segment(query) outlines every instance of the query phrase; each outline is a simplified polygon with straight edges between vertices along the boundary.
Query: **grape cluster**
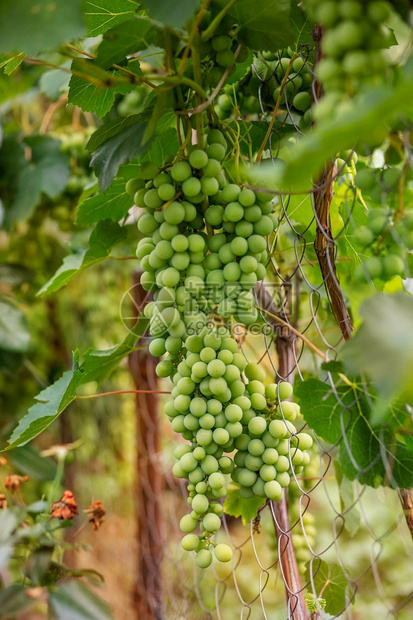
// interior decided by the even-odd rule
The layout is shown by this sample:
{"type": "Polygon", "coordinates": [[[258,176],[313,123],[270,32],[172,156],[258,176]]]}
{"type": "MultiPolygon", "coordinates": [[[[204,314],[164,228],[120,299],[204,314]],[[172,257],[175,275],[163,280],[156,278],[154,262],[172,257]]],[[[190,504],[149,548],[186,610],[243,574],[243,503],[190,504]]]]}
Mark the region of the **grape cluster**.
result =
{"type": "Polygon", "coordinates": [[[323,26],[324,30],[321,47],[324,56],[317,67],[316,73],[324,88],[326,95],[319,103],[314,112],[317,119],[327,117],[343,99],[346,95],[353,96],[364,83],[381,83],[385,74],[386,62],[382,50],[387,47],[392,32],[384,25],[391,13],[391,3],[381,0],[369,2],[361,0],[347,0],[339,2],[332,0],[307,0],[306,4],[310,17],[323,26]]]}
{"type": "Polygon", "coordinates": [[[357,279],[362,280],[376,278],[390,278],[397,275],[404,277],[406,270],[407,252],[413,250],[413,213],[411,209],[401,213],[398,209],[398,192],[394,193],[400,180],[401,170],[396,167],[387,167],[383,169],[373,169],[365,167],[359,170],[354,178],[354,185],[363,192],[363,197],[368,200],[369,205],[367,225],[359,226],[354,233],[354,240],[361,251],[372,253],[363,263],[358,266],[355,274],[357,279]],[[393,205],[391,201],[395,196],[397,199],[393,205]]]}
{"type": "Polygon", "coordinates": [[[255,192],[228,180],[222,163],[226,157],[227,145],[224,135],[215,128],[207,134],[205,145],[191,147],[188,156],[166,164],[159,170],[153,163],[142,163],[139,176],[127,182],[126,191],[133,196],[135,204],[144,210],[138,221],[138,229],[144,237],[138,242],[137,253],[143,271],[141,282],[145,290],[153,291],[154,300],[146,305],[144,313],[149,318],[150,352],[161,359],[156,366],[157,376],[171,379],[173,387],[164,409],[174,431],[181,434],[186,443],[176,446],[173,472],[177,477],[187,479],[191,512],[181,519],[183,549],[196,551],[196,564],[203,569],[210,565],[214,554],[218,561],[230,561],[233,553],[228,545],[214,542],[213,537],[220,527],[223,509],[219,499],[225,496],[228,483],[236,481],[242,495],[281,499],[282,488],[289,484],[291,468],[307,461],[306,451],[312,440],[306,433],[299,433],[292,423],[299,412],[298,406],[288,402],[293,388],[287,383],[264,385],[265,374],[257,365],[247,363],[225,321],[233,318],[246,326],[258,320],[252,288],[265,277],[265,265],[268,258],[266,238],[279,224],[272,212],[271,196],[255,192]]]}

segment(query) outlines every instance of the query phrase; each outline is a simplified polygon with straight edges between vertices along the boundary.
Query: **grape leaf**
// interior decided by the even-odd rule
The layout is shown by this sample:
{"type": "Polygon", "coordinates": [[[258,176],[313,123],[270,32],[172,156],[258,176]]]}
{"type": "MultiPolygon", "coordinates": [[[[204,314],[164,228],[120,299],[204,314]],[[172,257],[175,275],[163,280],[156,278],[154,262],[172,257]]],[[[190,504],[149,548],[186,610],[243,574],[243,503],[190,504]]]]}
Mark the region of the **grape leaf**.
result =
{"type": "MultiPolygon", "coordinates": [[[[290,0],[256,0],[252,2],[249,0],[237,0],[228,11],[228,16],[233,18],[240,27],[237,37],[239,41],[251,49],[254,50],[258,49],[272,51],[276,51],[293,43],[294,41],[294,36],[290,29],[290,0]]],[[[227,4],[227,0],[218,0],[218,3],[221,8],[227,4]]]]}
{"type": "Polygon", "coordinates": [[[57,620],[97,620],[112,620],[113,616],[109,606],[82,582],[73,580],[62,584],[50,592],[50,603],[57,620]]]}
{"type": "Polygon", "coordinates": [[[118,171],[119,166],[134,158],[143,156],[149,149],[151,145],[151,139],[142,144],[150,115],[150,111],[146,111],[137,116],[136,122],[132,125],[126,126],[119,132],[101,144],[94,152],[91,159],[91,163],[98,178],[101,189],[104,193],[110,186],[118,171]]]}
{"type": "Polygon", "coordinates": [[[45,285],[39,290],[38,295],[48,295],[58,290],[69,282],[73,277],[87,268],[97,263],[102,261],[108,257],[113,247],[125,239],[127,235],[127,230],[111,220],[100,220],[90,235],[88,249],[65,257],[62,265],[45,285]]]}
{"type": "Polygon", "coordinates": [[[108,377],[119,364],[123,358],[133,350],[137,342],[147,329],[148,321],[138,317],[135,327],[127,335],[119,345],[104,351],[89,349],[83,354],[83,362],[79,364],[80,356],[79,351],[75,351],[73,361],[73,368],[65,373],[56,381],[38,394],[35,398],[38,402],[30,408],[27,414],[22,418],[10,437],[8,445],[5,450],[24,445],[40,434],[76,399],[77,388],[81,385],[96,381],[99,385],[108,377]]]}
{"type": "Polygon", "coordinates": [[[237,517],[241,517],[244,525],[248,525],[252,519],[256,517],[258,512],[258,509],[265,504],[265,499],[255,496],[251,498],[242,498],[238,488],[233,488],[228,491],[227,496],[224,502],[224,512],[229,515],[237,517]]]}
{"type": "MultiPolygon", "coordinates": [[[[309,379],[296,385],[295,393],[300,400],[304,418],[317,435],[332,444],[337,444],[340,450],[339,459],[343,474],[350,480],[357,479],[360,483],[372,486],[384,485],[396,488],[410,488],[413,484],[413,453],[405,443],[398,438],[389,426],[377,427],[373,428],[369,420],[371,409],[370,401],[374,401],[375,395],[371,393],[367,395],[363,391],[364,385],[360,382],[350,386],[342,383],[335,386],[334,392],[330,385],[316,379],[309,379]]],[[[394,424],[396,428],[403,425],[403,414],[393,409],[394,424]]]]}
{"type": "Polygon", "coordinates": [[[342,359],[349,372],[365,373],[369,375],[374,382],[380,395],[372,414],[371,420],[374,425],[382,423],[389,414],[389,404],[396,396],[401,395],[412,403],[413,395],[413,388],[411,382],[411,377],[413,373],[413,334],[411,329],[413,312],[413,297],[403,292],[395,294],[380,294],[366,300],[362,306],[361,311],[363,322],[361,326],[353,337],[342,349],[342,359]]]}
{"type": "Polygon", "coordinates": [[[114,102],[116,93],[125,94],[132,91],[135,85],[126,82],[120,72],[107,72],[96,66],[92,60],[83,60],[81,61],[74,61],[71,68],[72,74],[69,85],[69,90],[68,101],[74,105],[79,107],[84,111],[94,112],[100,118],[106,115],[110,110],[114,102]],[[119,77],[119,83],[116,83],[116,77],[119,77]],[[114,81],[114,85],[110,84],[114,81]]]}
{"type": "Polygon", "coordinates": [[[149,12],[150,16],[166,25],[170,26],[174,28],[182,28],[192,16],[198,10],[201,3],[200,0],[179,0],[179,2],[171,3],[170,0],[144,0],[142,3],[149,12]]]}
{"type": "Polygon", "coordinates": [[[128,180],[138,175],[139,169],[137,165],[130,164],[121,167],[117,177],[105,194],[100,190],[95,196],[88,196],[79,204],[76,219],[76,223],[80,225],[89,225],[100,220],[110,219],[117,222],[127,215],[128,211],[133,205],[133,199],[130,195],[126,193],[125,185],[128,180]]]}
{"type": "Polygon", "coordinates": [[[9,459],[17,470],[24,475],[29,475],[32,479],[46,481],[53,481],[56,475],[57,466],[55,462],[48,458],[41,456],[38,450],[33,445],[27,445],[22,447],[14,449],[10,453],[9,459]]]}
{"type": "Polygon", "coordinates": [[[12,584],[0,591],[0,608],[4,617],[13,617],[35,604],[35,600],[27,594],[25,586],[16,584],[12,584]]]}
{"type": "Polygon", "coordinates": [[[109,68],[115,63],[119,64],[123,60],[129,55],[135,53],[148,47],[152,41],[155,35],[153,23],[147,18],[138,17],[124,22],[105,32],[102,42],[97,51],[96,61],[102,68],[109,68]]]}
{"type": "Polygon", "coordinates": [[[326,602],[325,612],[335,617],[339,616],[347,606],[348,600],[353,598],[354,595],[348,579],[344,574],[340,566],[335,564],[327,564],[326,562],[316,559],[313,564],[307,563],[305,577],[306,581],[312,583],[316,593],[316,597],[322,597],[326,602]]]}
{"type": "Polygon", "coordinates": [[[85,148],[90,151],[94,151],[107,140],[112,137],[123,132],[126,128],[139,122],[140,117],[139,113],[122,118],[118,118],[107,122],[97,128],[90,138],[85,148]]]}
{"type": "Polygon", "coordinates": [[[85,0],[84,7],[84,11],[87,28],[87,35],[90,37],[96,37],[110,28],[112,28],[121,23],[130,19],[137,10],[139,5],[133,0],[85,0]]]}
{"type": "Polygon", "coordinates": [[[53,0],[36,0],[35,4],[30,0],[19,0],[19,2],[0,2],[0,52],[7,52],[15,50],[35,54],[42,50],[50,49],[66,41],[82,37],[85,32],[85,25],[81,8],[82,0],[53,0]]]}
{"type": "Polygon", "coordinates": [[[356,495],[354,482],[347,479],[343,474],[341,468],[340,463],[336,460],[334,463],[340,499],[342,515],[344,516],[344,526],[350,536],[354,536],[357,532],[361,523],[361,516],[358,504],[358,498],[356,495]]]}
{"type": "Polygon", "coordinates": [[[312,31],[314,27],[314,23],[309,19],[307,14],[301,8],[302,2],[292,2],[291,6],[290,25],[291,32],[294,34],[294,45],[292,45],[293,49],[299,51],[301,45],[307,45],[314,46],[314,40],[312,35],[312,31]]]}
{"type": "Polygon", "coordinates": [[[56,140],[48,136],[30,136],[23,141],[30,150],[30,160],[24,162],[16,179],[17,193],[7,214],[7,222],[11,224],[18,220],[25,220],[29,218],[40,201],[42,192],[51,198],[56,198],[65,188],[70,174],[69,159],[67,155],[61,152],[61,145],[60,140],[56,140]]]}
{"type": "Polygon", "coordinates": [[[30,334],[24,313],[17,307],[5,301],[0,301],[0,349],[16,353],[23,353],[28,350],[30,342],[30,334]]]}

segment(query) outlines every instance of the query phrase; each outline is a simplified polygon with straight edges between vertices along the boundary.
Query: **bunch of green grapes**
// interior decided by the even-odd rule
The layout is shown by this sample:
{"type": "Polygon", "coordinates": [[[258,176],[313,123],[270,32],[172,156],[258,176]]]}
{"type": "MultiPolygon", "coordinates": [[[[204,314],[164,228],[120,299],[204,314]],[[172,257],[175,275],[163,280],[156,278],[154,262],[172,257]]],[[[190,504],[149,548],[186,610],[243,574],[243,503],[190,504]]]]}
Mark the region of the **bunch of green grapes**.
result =
{"type": "Polygon", "coordinates": [[[385,77],[387,63],[382,50],[388,47],[391,31],[385,24],[391,14],[392,8],[389,2],[380,0],[369,2],[361,0],[344,0],[339,2],[334,0],[305,0],[310,17],[323,26],[324,30],[321,45],[323,56],[316,70],[317,76],[323,85],[326,94],[316,107],[314,113],[317,119],[329,116],[345,97],[354,95],[364,83],[381,83],[385,77]]]}
{"type": "Polygon", "coordinates": [[[291,396],[291,386],[286,384],[263,386],[264,375],[257,365],[247,363],[228,327],[232,320],[247,325],[257,320],[253,288],[265,275],[265,264],[268,258],[266,237],[272,233],[278,224],[269,195],[254,192],[244,186],[229,182],[223,163],[227,155],[227,143],[221,131],[212,128],[207,134],[205,145],[190,148],[188,155],[166,164],[159,170],[153,163],[142,163],[139,177],[129,180],[125,188],[143,212],[138,221],[138,228],[143,237],[138,243],[137,254],[143,271],[141,285],[154,294],[154,300],[146,305],[144,312],[149,319],[150,352],[161,359],[156,367],[157,376],[171,379],[173,389],[164,409],[174,431],[180,434],[186,443],[178,445],[175,451],[176,462],[173,471],[176,476],[187,479],[191,512],[181,519],[184,549],[196,552],[196,564],[203,569],[209,566],[214,556],[220,562],[230,561],[233,553],[228,545],[214,543],[214,536],[221,526],[222,506],[218,500],[226,495],[228,483],[234,480],[239,484],[241,494],[280,499],[283,488],[289,485],[291,467],[304,463],[311,438],[297,431],[292,422],[298,413],[297,406],[285,400],[291,396]],[[256,444],[265,442],[268,450],[257,453],[255,461],[241,466],[239,460],[256,444]]]}
{"type": "Polygon", "coordinates": [[[402,173],[401,169],[389,166],[382,169],[373,169],[366,167],[359,170],[354,178],[354,184],[363,194],[369,205],[367,225],[359,226],[354,232],[354,241],[361,252],[367,252],[373,254],[357,267],[356,276],[359,280],[378,278],[390,278],[394,276],[407,276],[407,253],[413,249],[413,210],[407,208],[404,212],[400,211],[398,202],[399,194],[397,190],[402,173]]]}
{"type": "Polygon", "coordinates": [[[247,381],[246,391],[250,406],[245,410],[241,421],[243,432],[234,443],[238,451],[233,459],[236,467],[232,473],[232,479],[239,484],[241,496],[246,498],[256,496],[278,501],[283,497],[283,489],[290,485],[293,468],[298,474],[310,459],[308,452],[313,442],[309,434],[298,430],[293,421],[301,418],[299,405],[286,400],[292,396],[292,387],[288,382],[272,383],[264,387],[265,373],[257,364],[248,364],[244,371],[247,381]]]}

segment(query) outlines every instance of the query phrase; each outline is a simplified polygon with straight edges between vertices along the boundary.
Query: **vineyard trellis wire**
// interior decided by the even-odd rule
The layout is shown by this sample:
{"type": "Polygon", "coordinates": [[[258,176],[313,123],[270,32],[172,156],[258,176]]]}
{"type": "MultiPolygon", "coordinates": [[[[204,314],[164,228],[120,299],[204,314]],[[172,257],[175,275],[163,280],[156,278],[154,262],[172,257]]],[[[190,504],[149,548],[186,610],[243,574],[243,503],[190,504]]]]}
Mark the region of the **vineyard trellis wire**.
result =
{"type": "MultiPolygon", "coordinates": [[[[338,383],[327,367],[324,379],[339,408],[341,438],[330,446],[314,435],[311,474],[302,478],[293,471],[294,484],[285,502],[268,501],[245,529],[232,517],[224,515],[224,531],[234,550],[234,556],[230,570],[213,567],[213,575],[198,570],[179,550],[179,521],[187,494],[186,485],[172,476],[168,448],[170,433],[157,417],[162,404],[138,395],[138,415],[145,420],[146,441],[139,443],[141,464],[146,461],[144,472],[152,471],[138,484],[137,505],[145,507],[146,520],[138,533],[139,558],[145,565],[145,572],[140,571],[135,595],[146,600],[143,617],[173,619],[195,618],[290,619],[345,617],[349,619],[410,618],[413,613],[413,596],[408,570],[413,556],[409,531],[409,493],[405,498],[403,515],[396,492],[388,488],[373,489],[363,484],[364,476],[376,463],[360,467],[347,440],[352,408],[361,396],[357,394],[352,402],[343,402],[338,383]],[[338,488],[339,465],[335,459],[339,442],[344,442],[353,466],[357,471],[355,481],[338,488]],[[329,613],[325,612],[323,595],[332,583],[341,592],[329,613]],[[397,579],[389,578],[388,572],[395,561],[400,567],[397,579]],[[165,449],[159,448],[160,434],[166,434],[165,449]],[[385,591],[390,582],[392,591],[385,591]]],[[[272,380],[302,381],[314,348],[306,337],[307,333],[321,341],[324,351],[317,350],[319,357],[328,362],[336,359],[340,343],[350,336],[352,324],[336,270],[337,242],[352,224],[353,189],[342,175],[343,169],[333,161],[310,193],[302,199],[311,201],[312,216],[303,232],[295,226],[290,195],[279,194],[280,222],[293,238],[295,264],[286,272],[275,260],[277,245],[268,246],[270,281],[256,285],[254,294],[264,325],[259,346],[248,346],[250,335],[241,330],[236,334],[240,348],[247,359],[263,364],[272,380]],[[330,223],[330,207],[333,183],[338,180],[348,184],[345,205],[346,214],[341,229],[333,236],[330,223]],[[319,244],[316,261],[310,261],[305,234],[315,222],[319,244]],[[325,329],[319,315],[328,302],[337,323],[325,329]],[[322,277],[316,283],[307,276],[305,269],[318,261],[322,277]],[[320,202],[327,201],[325,211],[320,213],[320,202]],[[265,352],[257,358],[253,356],[259,348],[265,352]]],[[[144,355],[140,363],[134,367],[135,382],[142,387],[142,377],[154,390],[153,359],[144,355]]],[[[274,159],[282,137],[277,126],[271,128],[268,153],[274,159]]],[[[315,76],[308,60],[312,49],[304,44],[298,50],[304,66],[315,76]]],[[[376,457],[383,460],[387,475],[391,479],[392,459],[383,449],[376,457]]],[[[279,123],[289,122],[301,134],[285,97],[285,116],[279,123]]],[[[262,99],[262,78],[257,92],[262,117],[270,125],[262,99]]],[[[312,95],[314,102],[321,95],[313,79],[312,95]]],[[[370,401],[367,384],[360,391],[370,401]]],[[[290,443],[289,458],[291,464],[293,448],[290,443]]]]}

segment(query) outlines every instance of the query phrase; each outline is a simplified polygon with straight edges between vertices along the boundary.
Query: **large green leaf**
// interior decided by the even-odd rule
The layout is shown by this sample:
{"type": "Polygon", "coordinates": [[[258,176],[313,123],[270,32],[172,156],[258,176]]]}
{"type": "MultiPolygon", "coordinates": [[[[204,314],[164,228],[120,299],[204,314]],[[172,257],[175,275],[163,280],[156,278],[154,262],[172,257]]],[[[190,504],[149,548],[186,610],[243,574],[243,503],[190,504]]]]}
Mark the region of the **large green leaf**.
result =
{"type": "Polygon", "coordinates": [[[30,607],[35,604],[35,599],[27,594],[25,586],[16,584],[13,584],[0,591],[0,607],[3,618],[14,617],[30,607]]]}
{"type": "Polygon", "coordinates": [[[110,219],[117,222],[127,215],[128,211],[133,205],[133,199],[130,195],[126,193],[125,185],[128,180],[137,176],[139,171],[137,165],[130,164],[120,167],[119,174],[106,193],[101,190],[94,196],[88,197],[79,204],[76,219],[76,223],[82,225],[89,225],[100,220],[110,219]]]}
{"type": "Polygon", "coordinates": [[[78,370],[71,370],[65,372],[55,383],[45,389],[36,396],[37,403],[32,406],[14,430],[9,440],[9,444],[8,449],[26,444],[48,427],[58,416],[75,398],[77,384],[80,378],[78,370]]]}
{"type": "Polygon", "coordinates": [[[65,257],[63,264],[46,284],[39,290],[38,295],[46,295],[56,291],[66,284],[76,275],[87,268],[107,258],[114,247],[126,238],[127,234],[127,230],[111,220],[103,220],[98,223],[92,232],[89,239],[89,246],[87,250],[65,257]]]}
{"type": "Polygon", "coordinates": [[[56,473],[56,463],[50,459],[45,457],[42,457],[37,449],[31,445],[28,445],[12,450],[9,457],[15,468],[22,474],[29,475],[32,479],[49,481],[54,480],[56,473]]]}
{"type": "Polygon", "coordinates": [[[72,580],[61,585],[56,589],[51,590],[50,595],[50,603],[55,615],[58,620],[112,620],[113,616],[108,605],[82,582],[72,580]]]}
{"type": "Polygon", "coordinates": [[[19,0],[19,2],[6,1],[0,2],[0,52],[5,52],[17,50],[31,54],[35,54],[42,50],[50,49],[66,41],[80,38],[85,32],[85,25],[81,8],[82,0],[55,0],[51,2],[47,0],[19,0]]]}
{"type": "Polygon", "coordinates": [[[143,144],[143,141],[149,118],[149,112],[143,112],[137,119],[135,123],[124,128],[122,132],[118,133],[101,144],[94,152],[91,159],[91,163],[99,180],[99,185],[104,193],[109,188],[118,171],[119,166],[129,161],[134,158],[141,157],[149,150],[151,143],[151,139],[143,144]]]}
{"type": "MultiPolygon", "coordinates": [[[[349,385],[342,383],[333,390],[330,385],[316,379],[309,379],[296,385],[295,392],[300,401],[303,414],[310,427],[314,429],[318,436],[332,444],[338,444],[340,450],[339,461],[344,475],[349,479],[373,486],[386,485],[394,487],[409,488],[413,485],[413,452],[395,433],[391,427],[385,426],[373,428],[369,420],[371,409],[370,402],[374,401],[375,395],[371,393],[366,394],[362,382],[349,385]]],[[[404,421],[403,412],[393,410],[393,421],[396,429],[402,426],[404,421]]]]}
{"type": "Polygon", "coordinates": [[[85,0],[84,5],[84,11],[87,28],[87,35],[90,37],[95,37],[103,33],[110,28],[112,28],[121,23],[130,19],[138,8],[138,3],[133,0],[85,0]]]}
{"type": "Polygon", "coordinates": [[[98,49],[96,60],[99,65],[104,68],[110,68],[114,63],[118,64],[128,56],[141,50],[148,48],[152,41],[154,34],[154,29],[153,25],[148,18],[137,17],[128,21],[126,21],[105,32],[103,40],[98,49]]]}
{"type": "MultiPolygon", "coordinates": [[[[227,14],[240,26],[240,30],[237,36],[238,40],[251,49],[255,50],[259,50],[277,51],[282,48],[294,43],[294,36],[290,29],[290,0],[253,0],[237,0],[227,14]]],[[[222,7],[227,4],[227,0],[218,0],[218,4],[222,7]]]]}
{"type": "Polygon", "coordinates": [[[328,564],[321,560],[315,560],[311,566],[308,563],[305,576],[306,581],[311,582],[315,590],[318,597],[322,597],[326,602],[325,611],[331,616],[338,617],[347,606],[348,600],[352,598],[352,591],[348,579],[339,565],[333,564],[328,564]]]}
{"type": "Polygon", "coordinates": [[[224,504],[224,510],[226,514],[237,517],[241,517],[244,525],[248,525],[252,519],[256,517],[258,512],[258,509],[265,504],[265,499],[256,496],[246,499],[241,496],[238,488],[233,488],[228,491],[224,504]]]}
{"type": "Polygon", "coordinates": [[[169,0],[144,0],[142,3],[149,12],[150,16],[168,26],[179,28],[183,27],[199,8],[202,0],[180,0],[174,3],[169,0]]]}
{"type": "Polygon", "coordinates": [[[30,340],[30,335],[25,316],[21,310],[9,303],[0,301],[0,349],[12,352],[26,352],[29,346],[30,340]]]}
{"type": "Polygon", "coordinates": [[[120,72],[106,71],[96,65],[94,61],[82,59],[72,62],[72,75],[69,85],[69,90],[68,101],[74,105],[79,107],[84,111],[94,112],[100,118],[106,115],[112,107],[117,93],[125,94],[133,90],[134,85],[125,81],[125,77],[120,72]]]}
{"type": "Polygon", "coordinates": [[[17,192],[7,216],[8,223],[12,223],[18,220],[29,219],[40,200],[42,192],[54,200],[65,188],[70,174],[69,159],[67,155],[61,152],[61,142],[48,136],[32,136],[25,139],[24,143],[30,149],[30,158],[21,169],[17,179],[17,192]]]}
{"type": "Polygon", "coordinates": [[[342,350],[342,360],[350,373],[367,373],[373,381],[380,396],[377,402],[371,418],[372,424],[379,424],[385,419],[389,411],[389,403],[398,395],[412,402],[413,396],[413,387],[411,379],[413,372],[413,332],[412,328],[413,308],[413,298],[410,294],[398,293],[392,295],[386,294],[379,294],[365,301],[360,310],[363,319],[363,323],[351,340],[346,343],[342,350]]]}
{"type": "Polygon", "coordinates": [[[7,450],[26,444],[33,439],[49,426],[76,398],[77,388],[81,385],[92,382],[102,383],[128,354],[133,350],[139,337],[146,331],[148,324],[147,320],[139,318],[133,330],[129,332],[122,343],[108,350],[104,351],[89,349],[84,353],[83,362],[79,364],[80,354],[77,350],[74,355],[74,364],[72,370],[66,372],[53,384],[44,390],[36,397],[37,403],[31,407],[26,415],[22,418],[10,437],[7,450]]]}

